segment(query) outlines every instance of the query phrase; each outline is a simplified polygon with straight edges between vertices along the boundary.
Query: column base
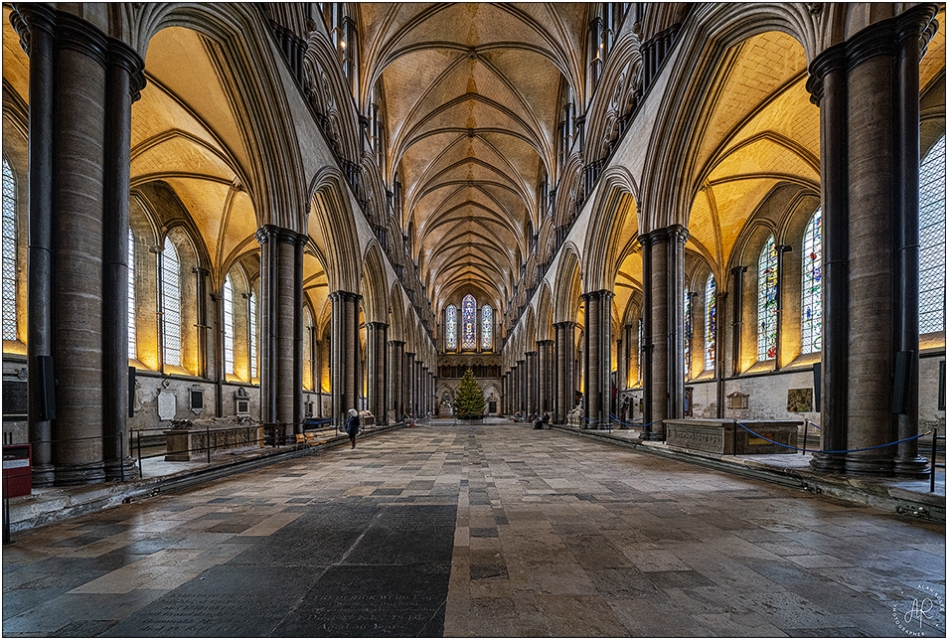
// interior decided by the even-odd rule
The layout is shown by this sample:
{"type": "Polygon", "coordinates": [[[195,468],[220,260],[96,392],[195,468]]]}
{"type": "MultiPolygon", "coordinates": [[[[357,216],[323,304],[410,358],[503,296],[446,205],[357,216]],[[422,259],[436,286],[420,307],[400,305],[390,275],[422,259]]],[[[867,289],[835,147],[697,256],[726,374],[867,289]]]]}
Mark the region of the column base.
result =
{"type": "Polygon", "coordinates": [[[105,478],[109,481],[125,481],[134,480],[139,478],[139,470],[134,460],[130,457],[125,457],[122,461],[108,461],[105,466],[105,478]]]}
{"type": "Polygon", "coordinates": [[[884,476],[893,476],[894,471],[893,458],[889,457],[862,457],[847,455],[844,462],[845,471],[850,474],[884,476]]]}
{"type": "Polygon", "coordinates": [[[51,465],[38,466],[34,465],[32,469],[32,475],[31,482],[33,487],[53,487],[55,483],[55,466],[51,465]]]}
{"type": "Polygon", "coordinates": [[[54,474],[54,485],[59,486],[74,486],[100,483],[106,480],[104,465],[101,461],[96,463],[81,465],[57,465],[54,474]]]}
{"type": "Polygon", "coordinates": [[[819,472],[832,473],[843,473],[845,468],[843,455],[839,455],[814,453],[810,461],[810,465],[812,469],[819,472]]]}
{"type": "Polygon", "coordinates": [[[912,478],[927,478],[930,476],[929,459],[919,456],[903,459],[896,459],[894,462],[893,471],[896,476],[912,478]]]}
{"type": "Polygon", "coordinates": [[[640,436],[640,440],[645,441],[665,441],[665,432],[653,431],[652,430],[647,432],[642,432],[640,436]]]}

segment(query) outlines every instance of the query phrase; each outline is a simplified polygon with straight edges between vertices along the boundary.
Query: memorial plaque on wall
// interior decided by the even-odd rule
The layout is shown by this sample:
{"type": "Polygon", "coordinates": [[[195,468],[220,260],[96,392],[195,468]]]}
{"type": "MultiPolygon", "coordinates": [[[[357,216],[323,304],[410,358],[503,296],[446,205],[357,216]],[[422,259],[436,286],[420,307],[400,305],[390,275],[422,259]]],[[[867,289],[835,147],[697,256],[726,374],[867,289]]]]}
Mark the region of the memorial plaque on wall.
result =
{"type": "Polygon", "coordinates": [[[176,415],[176,399],[175,394],[164,388],[158,395],[157,399],[158,403],[158,415],[160,420],[173,420],[176,415]]]}
{"type": "Polygon", "coordinates": [[[3,416],[6,418],[27,416],[28,412],[28,389],[26,381],[4,380],[2,387],[3,416]]]}

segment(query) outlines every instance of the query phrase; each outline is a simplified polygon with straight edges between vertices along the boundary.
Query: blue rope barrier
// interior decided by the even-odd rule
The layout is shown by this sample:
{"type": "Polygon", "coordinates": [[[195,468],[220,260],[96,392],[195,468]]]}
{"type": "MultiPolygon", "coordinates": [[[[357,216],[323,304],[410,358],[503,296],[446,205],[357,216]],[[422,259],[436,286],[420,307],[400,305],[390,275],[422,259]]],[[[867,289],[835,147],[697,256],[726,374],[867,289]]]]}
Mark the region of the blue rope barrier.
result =
{"type": "MultiPolygon", "coordinates": [[[[828,454],[844,454],[879,449],[889,447],[920,438],[933,432],[929,431],[892,442],[880,445],[862,448],[847,450],[811,450],[815,453],[828,454]]],[[[792,446],[772,440],[756,432],[739,422],[735,423],[746,431],[755,436],[776,445],[801,452],[802,448],[796,446],[792,446]]]]}
{"type": "Polygon", "coordinates": [[[647,424],[637,423],[631,423],[625,422],[620,419],[614,415],[610,414],[611,418],[622,425],[635,427],[642,428],[648,427],[657,423],[661,422],[661,420],[656,420],[651,422],[647,424]]]}

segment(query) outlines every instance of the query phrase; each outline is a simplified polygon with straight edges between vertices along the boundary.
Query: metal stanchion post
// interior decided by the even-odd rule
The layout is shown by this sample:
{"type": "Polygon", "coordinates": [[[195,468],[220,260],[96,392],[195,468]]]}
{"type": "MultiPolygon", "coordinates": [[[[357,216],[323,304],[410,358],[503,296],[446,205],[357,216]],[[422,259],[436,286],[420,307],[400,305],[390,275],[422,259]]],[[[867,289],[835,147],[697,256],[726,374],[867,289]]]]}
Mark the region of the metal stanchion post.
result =
{"type": "Polygon", "coordinates": [[[931,453],[930,491],[931,493],[935,491],[936,463],[937,446],[938,436],[938,428],[933,430],[931,453]]]}
{"type": "Polygon", "coordinates": [[[804,421],[804,439],[802,451],[802,455],[806,455],[807,438],[808,432],[809,420],[805,418],[804,421]]]}
{"type": "Polygon", "coordinates": [[[211,462],[211,453],[210,432],[210,428],[209,423],[206,427],[206,443],[207,459],[207,463],[210,464],[211,462]]]}
{"type": "Polygon", "coordinates": [[[138,432],[137,444],[138,458],[138,463],[140,475],[140,478],[144,478],[142,467],[141,439],[141,429],[138,432]]]}

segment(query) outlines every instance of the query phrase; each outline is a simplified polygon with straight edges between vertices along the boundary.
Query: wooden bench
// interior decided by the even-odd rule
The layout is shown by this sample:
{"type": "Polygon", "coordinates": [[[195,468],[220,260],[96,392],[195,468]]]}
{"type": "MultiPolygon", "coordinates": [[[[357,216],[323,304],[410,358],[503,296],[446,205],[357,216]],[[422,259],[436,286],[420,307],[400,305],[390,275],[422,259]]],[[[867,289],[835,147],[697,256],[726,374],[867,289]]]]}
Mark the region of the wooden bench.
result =
{"type": "Polygon", "coordinates": [[[319,437],[319,435],[313,432],[306,432],[295,434],[296,442],[297,446],[302,446],[307,449],[321,445],[326,445],[328,441],[319,437]]]}

